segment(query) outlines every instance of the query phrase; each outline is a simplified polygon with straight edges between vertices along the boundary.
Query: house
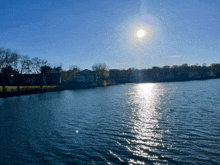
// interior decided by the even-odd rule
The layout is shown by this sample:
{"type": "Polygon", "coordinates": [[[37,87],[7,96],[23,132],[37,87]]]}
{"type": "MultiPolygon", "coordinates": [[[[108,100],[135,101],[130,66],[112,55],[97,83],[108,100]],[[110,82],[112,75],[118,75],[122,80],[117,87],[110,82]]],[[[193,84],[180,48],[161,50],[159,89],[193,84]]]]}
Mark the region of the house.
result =
{"type": "Polygon", "coordinates": [[[213,73],[211,72],[190,72],[189,75],[190,78],[194,77],[199,78],[213,78],[217,76],[213,73]]]}
{"type": "Polygon", "coordinates": [[[96,76],[95,72],[87,69],[84,70],[80,72],[79,71],[77,75],[73,75],[71,79],[71,81],[75,81],[83,83],[95,83],[96,81],[96,76]]]}
{"type": "Polygon", "coordinates": [[[59,85],[61,82],[61,73],[48,73],[50,74],[46,74],[42,76],[41,74],[22,74],[17,77],[13,77],[12,81],[12,85],[16,85],[20,84],[18,85],[29,86],[38,86],[42,85],[42,82],[44,86],[49,85],[59,85]]]}
{"type": "Polygon", "coordinates": [[[212,77],[216,77],[216,75],[215,74],[211,72],[207,72],[207,74],[206,72],[207,76],[212,77]]]}
{"type": "Polygon", "coordinates": [[[14,85],[18,85],[17,84],[25,86],[40,86],[42,82],[42,76],[39,74],[22,74],[20,75],[18,76],[20,77],[14,77],[13,80],[14,85]]]}

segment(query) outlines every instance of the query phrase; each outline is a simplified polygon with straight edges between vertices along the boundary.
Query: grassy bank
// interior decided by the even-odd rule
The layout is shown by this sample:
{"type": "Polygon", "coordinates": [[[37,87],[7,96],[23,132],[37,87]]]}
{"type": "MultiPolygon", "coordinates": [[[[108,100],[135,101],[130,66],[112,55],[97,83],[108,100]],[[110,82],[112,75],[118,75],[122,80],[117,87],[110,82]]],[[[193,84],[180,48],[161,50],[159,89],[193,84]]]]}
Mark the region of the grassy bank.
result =
{"type": "Polygon", "coordinates": [[[53,89],[56,89],[56,86],[43,86],[43,88],[42,90],[40,86],[19,86],[20,90],[20,92],[18,92],[18,87],[16,86],[6,86],[5,88],[5,92],[3,92],[3,88],[4,87],[0,86],[0,98],[16,96],[32,94],[41,93],[51,91],[53,91],[53,89]]]}
{"type": "Polygon", "coordinates": [[[49,92],[65,90],[83,89],[94,88],[98,87],[102,87],[109,86],[106,84],[98,85],[94,83],[95,84],[83,84],[81,83],[73,84],[69,83],[71,84],[59,85],[58,87],[54,86],[43,86],[43,89],[40,88],[40,86],[19,86],[20,90],[19,92],[17,86],[7,86],[5,87],[5,91],[4,93],[3,88],[4,87],[0,86],[0,98],[10,97],[17,96],[33,94],[49,92]]]}

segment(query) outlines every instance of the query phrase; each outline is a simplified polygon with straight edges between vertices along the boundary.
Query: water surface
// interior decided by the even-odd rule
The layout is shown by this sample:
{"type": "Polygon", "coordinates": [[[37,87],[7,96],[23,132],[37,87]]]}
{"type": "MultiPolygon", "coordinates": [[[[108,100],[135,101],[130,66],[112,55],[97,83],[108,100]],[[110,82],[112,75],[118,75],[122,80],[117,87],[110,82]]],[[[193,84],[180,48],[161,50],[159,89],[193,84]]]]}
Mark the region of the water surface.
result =
{"type": "Polygon", "coordinates": [[[0,148],[0,164],[26,164],[30,163],[43,164],[157,164],[219,164],[220,158],[220,80],[208,80],[206,81],[198,81],[167,83],[156,83],[128,84],[94,89],[72,90],[7,98],[0,99],[0,138],[1,143],[0,148]]]}

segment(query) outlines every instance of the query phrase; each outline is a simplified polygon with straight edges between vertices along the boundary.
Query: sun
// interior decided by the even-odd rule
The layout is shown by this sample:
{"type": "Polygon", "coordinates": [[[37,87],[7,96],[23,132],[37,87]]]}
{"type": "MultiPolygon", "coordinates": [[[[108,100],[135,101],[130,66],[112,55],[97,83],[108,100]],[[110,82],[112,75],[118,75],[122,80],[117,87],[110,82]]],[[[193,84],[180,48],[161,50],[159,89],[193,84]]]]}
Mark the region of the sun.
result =
{"type": "Polygon", "coordinates": [[[138,38],[143,38],[145,36],[146,32],[142,29],[138,30],[136,34],[138,38]]]}

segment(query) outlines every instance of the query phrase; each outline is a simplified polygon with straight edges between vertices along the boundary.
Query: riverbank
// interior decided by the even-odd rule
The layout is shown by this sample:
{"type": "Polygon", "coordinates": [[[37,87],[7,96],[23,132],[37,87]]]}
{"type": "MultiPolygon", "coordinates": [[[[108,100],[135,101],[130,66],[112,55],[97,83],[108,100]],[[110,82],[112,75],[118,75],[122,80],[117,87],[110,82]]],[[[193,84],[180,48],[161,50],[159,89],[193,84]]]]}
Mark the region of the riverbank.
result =
{"type": "MultiPolygon", "coordinates": [[[[27,87],[22,90],[19,91],[12,91],[14,90],[4,92],[0,92],[0,98],[4,98],[9,97],[26,95],[42,93],[59,91],[68,90],[85,89],[101,87],[113,86],[114,85],[127,84],[125,83],[104,84],[100,85],[93,83],[95,84],[83,83],[64,83],[66,84],[62,84],[56,87],[44,86],[43,89],[38,88],[34,86],[27,87]],[[24,90],[25,89],[27,90],[24,90]],[[28,90],[29,89],[31,90],[28,90]]],[[[176,79],[172,79],[160,81],[156,81],[140,82],[134,82],[137,83],[154,83],[177,82],[181,82],[186,81],[207,80],[214,79],[212,78],[205,78],[207,79],[202,78],[196,79],[176,79]]],[[[213,78],[216,79],[218,78],[213,78]]],[[[22,89],[22,87],[20,88],[22,89]]]]}
{"type": "Polygon", "coordinates": [[[17,86],[7,86],[5,87],[5,91],[3,91],[3,87],[1,85],[0,87],[0,98],[11,97],[16,96],[27,95],[40,93],[51,92],[57,90],[58,90],[56,86],[44,86],[42,90],[40,87],[41,86],[19,86],[20,89],[19,92],[17,86]]]}
{"type": "Polygon", "coordinates": [[[0,98],[4,98],[17,96],[28,95],[41,93],[52,92],[66,90],[83,89],[93,88],[100,87],[110,86],[110,83],[109,85],[105,85],[89,84],[67,84],[63,84],[56,87],[44,86],[43,89],[42,89],[38,87],[32,86],[27,87],[23,88],[21,87],[20,86],[21,90],[19,91],[12,87],[8,86],[6,88],[6,92],[2,92],[4,91],[1,89],[0,96],[0,98]]]}

